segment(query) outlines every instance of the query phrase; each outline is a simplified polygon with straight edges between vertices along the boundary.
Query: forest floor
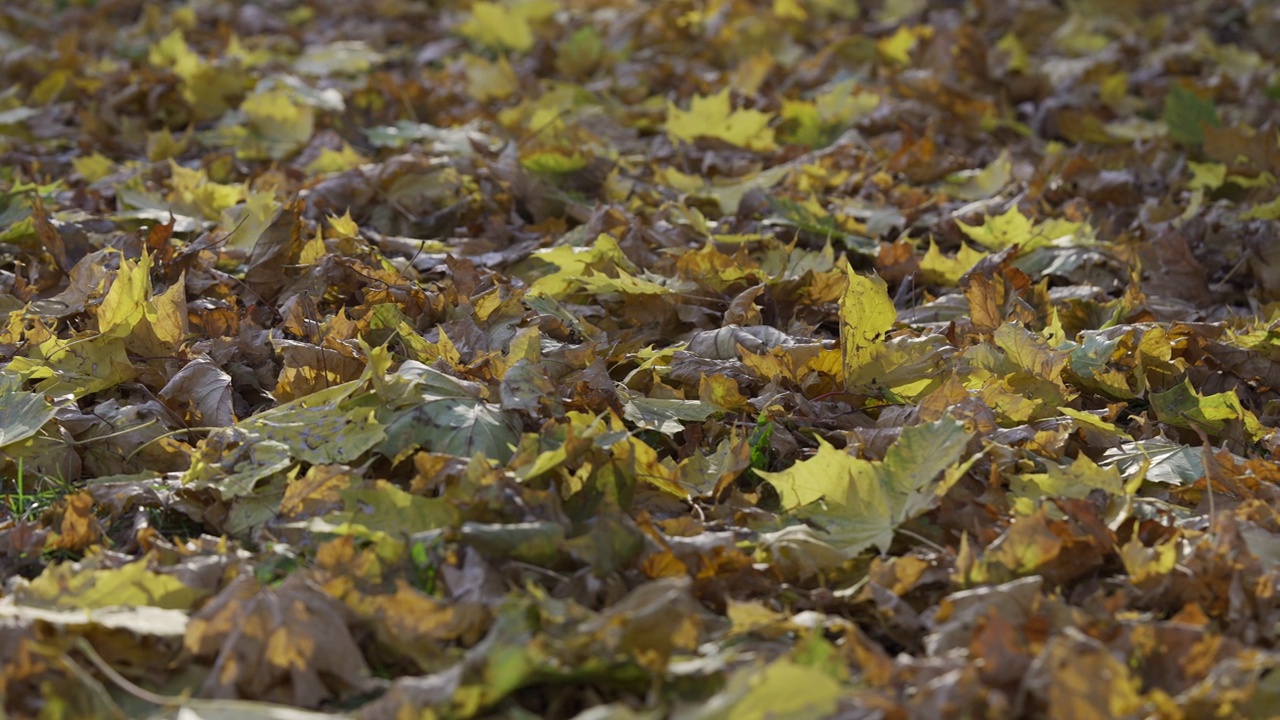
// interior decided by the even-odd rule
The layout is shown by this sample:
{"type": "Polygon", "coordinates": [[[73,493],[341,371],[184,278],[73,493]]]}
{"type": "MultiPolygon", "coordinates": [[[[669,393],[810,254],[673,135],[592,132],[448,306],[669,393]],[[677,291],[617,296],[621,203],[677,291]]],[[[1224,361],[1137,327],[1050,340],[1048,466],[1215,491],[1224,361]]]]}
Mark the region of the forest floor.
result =
{"type": "Polygon", "coordinates": [[[1280,66],[1280,6],[1265,0],[498,0],[190,0],[6,0],[0,14],[0,718],[512,718],[646,719],[1280,717],[1280,66]]]}

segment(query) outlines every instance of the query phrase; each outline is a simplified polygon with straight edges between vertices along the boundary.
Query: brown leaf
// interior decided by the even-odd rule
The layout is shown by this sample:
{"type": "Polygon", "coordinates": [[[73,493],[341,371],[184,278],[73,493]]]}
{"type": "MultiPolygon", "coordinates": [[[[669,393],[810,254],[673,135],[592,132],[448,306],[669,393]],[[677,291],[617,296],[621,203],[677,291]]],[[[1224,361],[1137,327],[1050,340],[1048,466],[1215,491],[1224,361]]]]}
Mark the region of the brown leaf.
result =
{"type": "Polygon", "coordinates": [[[315,708],[326,702],[342,699],[375,686],[361,651],[351,634],[349,611],[300,575],[293,575],[278,587],[264,587],[250,577],[241,577],[228,586],[191,618],[184,646],[197,657],[213,660],[212,671],[200,691],[206,697],[262,700],[315,708]]]}

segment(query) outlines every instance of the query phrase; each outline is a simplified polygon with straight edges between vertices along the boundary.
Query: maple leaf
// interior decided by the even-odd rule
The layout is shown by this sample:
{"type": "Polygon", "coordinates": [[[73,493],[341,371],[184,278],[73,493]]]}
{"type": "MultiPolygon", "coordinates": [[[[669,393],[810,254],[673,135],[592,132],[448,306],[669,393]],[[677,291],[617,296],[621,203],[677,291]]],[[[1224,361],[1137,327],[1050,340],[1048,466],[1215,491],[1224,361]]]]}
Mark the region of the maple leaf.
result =
{"type": "Polygon", "coordinates": [[[1170,87],[1168,96],[1165,103],[1164,116],[1171,137],[1178,142],[1188,145],[1202,145],[1205,136],[1204,125],[1216,127],[1222,125],[1216,109],[1211,101],[1203,99],[1197,94],[1178,83],[1173,83],[1170,87]]]}
{"type": "Polygon", "coordinates": [[[769,114],[755,110],[732,108],[729,87],[713,95],[693,97],[688,110],[681,110],[673,103],[668,103],[666,129],[668,136],[677,141],[691,143],[701,137],[716,138],[734,145],[761,152],[774,149],[774,131],[768,126],[772,118],[769,114]]]}
{"type": "Polygon", "coordinates": [[[897,526],[929,509],[933,502],[963,475],[976,458],[957,464],[971,436],[962,422],[946,417],[933,423],[906,428],[881,462],[864,460],[837,449],[820,439],[818,453],[782,472],[756,472],[776,488],[786,509],[795,510],[812,506],[817,500],[826,498],[827,509],[814,509],[800,514],[828,532],[837,547],[852,555],[872,545],[887,553],[897,526]],[[935,483],[935,478],[945,471],[944,479],[935,483]]]}
{"type": "Polygon", "coordinates": [[[886,345],[886,335],[896,320],[897,312],[887,292],[887,286],[879,276],[865,277],[856,273],[850,268],[848,272],[848,285],[840,304],[840,332],[843,363],[843,376],[846,387],[853,390],[875,380],[867,371],[873,361],[883,352],[886,345]]]}
{"type": "Polygon", "coordinates": [[[1280,257],[1274,246],[1280,149],[1269,115],[1280,70],[1268,41],[1280,28],[1259,2],[1225,14],[1218,3],[1049,3],[1032,14],[968,13],[960,24],[946,0],[633,3],[535,0],[283,4],[151,3],[133,20],[103,3],[7,0],[0,38],[0,581],[0,716],[123,717],[138,713],[128,695],[156,699],[156,716],[319,717],[304,706],[366,718],[489,716],[748,717],[997,715],[1274,717],[1270,587],[1279,557],[1280,257]]]}

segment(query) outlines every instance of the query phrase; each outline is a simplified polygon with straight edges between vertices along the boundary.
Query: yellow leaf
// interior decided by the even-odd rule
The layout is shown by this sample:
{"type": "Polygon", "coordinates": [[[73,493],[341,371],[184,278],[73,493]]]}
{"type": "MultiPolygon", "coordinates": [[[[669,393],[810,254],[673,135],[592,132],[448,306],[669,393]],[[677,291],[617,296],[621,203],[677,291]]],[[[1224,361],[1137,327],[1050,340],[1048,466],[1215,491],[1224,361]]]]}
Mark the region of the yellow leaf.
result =
{"type": "Polygon", "coordinates": [[[1012,179],[1012,164],[1009,152],[1005,148],[999,156],[983,169],[965,171],[952,174],[945,179],[954,186],[946,190],[953,197],[968,200],[976,200],[988,198],[999,192],[1012,179]]]}
{"type": "Polygon", "coordinates": [[[895,25],[925,10],[927,4],[926,0],[887,0],[875,14],[876,21],[887,26],[895,25]]]}
{"type": "Polygon", "coordinates": [[[1280,197],[1279,197],[1267,203],[1256,204],[1249,210],[1240,216],[1242,220],[1250,220],[1254,219],[1265,220],[1275,220],[1280,219],[1280,197]]]}
{"type": "Polygon", "coordinates": [[[776,661],[749,678],[750,689],[725,715],[740,720],[765,720],[769,718],[812,718],[827,717],[836,711],[838,700],[846,693],[840,683],[820,669],[803,666],[785,658],[776,661]]]}
{"type": "Polygon", "coordinates": [[[148,160],[155,162],[171,159],[184,153],[190,145],[191,135],[189,131],[176,138],[166,127],[158,131],[146,133],[146,155],[148,160]]]}
{"type": "Polygon", "coordinates": [[[145,303],[150,297],[151,291],[150,270],[151,260],[145,253],[138,262],[122,258],[119,269],[97,311],[99,332],[106,336],[123,338],[128,336],[145,315],[145,303]]]}
{"type": "Polygon", "coordinates": [[[689,491],[680,484],[675,470],[662,463],[653,447],[634,437],[629,437],[613,445],[611,449],[614,461],[632,476],[678,498],[684,499],[689,497],[689,491]]]}
{"type": "Polygon", "coordinates": [[[250,147],[237,149],[237,153],[243,157],[254,158],[264,156],[271,159],[280,159],[297,150],[309,140],[314,130],[315,122],[315,111],[311,106],[296,101],[294,94],[286,89],[277,88],[249,95],[240,106],[253,132],[245,141],[250,147]],[[256,141],[260,147],[254,147],[256,141]]]}
{"type": "Polygon", "coordinates": [[[306,173],[314,175],[341,172],[355,168],[364,163],[366,159],[345,142],[340,150],[333,150],[329,148],[323,148],[315,160],[311,161],[304,169],[306,173]]]}
{"type": "Polygon", "coordinates": [[[594,271],[583,277],[579,278],[579,285],[585,290],[595,295],[607,293],[618,293],[630,295],[672,295],[676,289],[651,280],[636,277],[622,270],[616,270],[617,277],[611,277],[594,271]]]}
{"type": "Polygon", "coordinates": [[[888,294],[885,282],[878,276],[865,277],[848,268],[848,286],[840,302],[841,340],[845,386],[849,390],[859,389],[875,378],[865,377],[864,371],[883,350],[886,334],[892,327],[897,315],[894,305],[888,294]]]}
{"type": "Polygon", "coordinates": [[[758,475],[771,484],[779,494],[781,508],[788,511],[798,509],[825,497],[833,502],[842,504],[849,491],[854,476],[872,472],[873,466],[870,461],[857,458],[833,446],[819,437],[819,449],[813,456],[795,464],[786,470],[775,472],[756,471],[758,475]]]}
{"type": "Polygon", "coordinates": [[[150,358],[172,353],[185,338],[188,328],[185,293],[185,281],[181,279],[160,295],[153,297],[150,276],[151,258],[144,254],[137,263],[124,258],[98,310],[99,331],[104,337],[123,338],[128,350],[150,358]]]}
{"type": "Polygon", "coordinates": [[[1032,222],[1014,206],[1009,208],[1004,214],[997,216],[987,216],[982,225],[969,225],[963,222],[957,221],[957,226],[971,239],[990,250],[998,250],[1017,244],[1026,244],[1032,237],[1032,222]]]}
{"type": "Polygon", "coordinates": [[[747,96],[755,95],[773,70],[778,64],[771,52],[761,51],[740,62],[729,79],[729,86],[735,89],[740,93],[747,96]]]}
{"type": "Polygon", "coordinates": [[[183,610],[192,609],[196,602],[206,593],[186,585],[174,575],[151,572],[148,568],[150,558],[145,557],[115,568],[81,568],[78,563],[50,564],[44,572],[23,588],[20,594],[23,604],[70,608],[93,609],[124,605],[157,607],[183,610]]]}
{"type": "Polygon", "coordinates": [[[1028,473],[1016,476],[1012,488],[1016,494],[1023,495],[1027,494],[1054,497],[1081,498],[1088,496],[1093,490],[1101,490],[1111,495],[1124,495],[1124,486],[1119,467],[1114,465],[1103,469],[1085,455],[1081,454],[1071,463],[1064,465],[1046,462],[1046,473],[1028,473]],[[1040,493],[1028,493],[1033,485],[1040,493]]]}
{"type": "Polygon", "coordinates": [[[794,369],[784,361],[784,357],[773,352],[756,354],[743,350],[740,358],[743,364],[757,377],[764,381],[791,380],[796,380],[794,369]]]}
{"type": "Polygon", "coordinates": [[[209,181],[203,169],[187,169],[170,160],[171,180],[172,191],[166,196],[178,213],[203,217],[211,220],[219,218],[222,212],[237,205],[247,198],[247,190],[243,184],[223,184],[209,181]]]}
{"type": "Polygon", "coordinates": [[[519,89],[519,81],[513,68],[505,56],[493,61],[474,55],[463,55],[468,95],[480,102],[505,99],[514,93],[519,89]]]}
{"type": "Polygon", "coordinates": [[[170,69],[183,80],[189,80],[195,77],[202,66],[203,62],[199,55],[192,51],[187,43],[181,30],[175,29],[148,49],[148,62],[153,66],[170,69]]]}
{"type": "Polygon", "coordinates": [[[815,103],[801,100],[792,100],[783,98],[780,116],[784,122],[782,130],[782,138],[785,142],[815,147],[821,144],[823,137],[821,120],[815,103]]]}
{"type": "Polygon", "coordinates": [[[218,218],[219,227],[228,232],[227,248],[248,253],[274,221],[281,211],[281,205],[277,200],[274,192],[266,190],[250,192],[245,201],[223,211],[218,218]]]}
{"type": "Polygon", "coordinates": [[[929,247],[919,264],[925,283],[956,286],[962,276],[989,254],[974,249],[966,243],[962,243],[960,249],[954,257],[944,256],[931,237],[929,247]]]}
{"type": "Polygon", "coordinates": [[[1136,584],[1142,584],[1149,580],[1163,578],[1173,571],[1179,559],[1178,547],[1182,541],[1176,535],[1149,548],[1144,546],[1136,529],[1130,540],[1120,547],[1120,558],[1132,582],[1136,584]]]}
{"type": "Polygon", "coordinates": [[[1230,174],[1226,176],[1225,181],[1239,186],[1248,189],[1271,186],[1276,184],[1277,180],[1275,176],[1269,171],[1264,171],[1257,175],[1252,175],[1230,174]]]}
{"type": "Polygon", "coordinates": [[[998,40],[996,48],[1008,54],[1009,70],[1016,72],[1025,72],[1030,64],[1029,54],[1022,42],[1012,33],[1007,33],[998,40]]]}
{"type": "Polygon", "coordinates": [[[993,340],[995,345],[1004,351],[1006,357],[1017,366],[1036,378],[1051,382],[1066,391],[1066,386],[1061,376],[1063,370],[1068,360],[1068,353],[1064,351],[1056,351],[1049,348],[1046,341],[1038,335],[1015,323],[1004,323],[994,331],[993,340]]]}
{"type": "Polygon", "coordinates": [[[51,335],[31,351],[30,357],[17,356],[10,361],[5,370],[26,379],[41,380],[34,387],[35,391],[56,396],[70,394],[80,397],[107,389],[136,378],[137,372],[126,351],[125,342],[122,338],[100,335],[93,335],[68,341],[51,335]]]}
{"type": "Polygon", "coordinates": [[[556,51],[555,67],[562,75],[571,78],[587,75],[598,66],[604,54],[604,45],[598,32],[588,24],[574,32],[570,38],[558,44],[556,51]]]}
{"type": "Polygon", "coordinates": [[[705,375],[700,379],[699,388],[699,398],[731,411],[751,411],[749,399],[741,393],[737,382],[727,376],[721,374],[705,375]]]}
{"type": "Polygon", "coordinates": [[[715,95],[693,97],[688,111],[682,110],[669,101],[666,128],[668,136],[675,141],[690,143],[702,137],[716,138],[737,146],[762,152],[775,149],[774,132],[768,125],[772,118],[770,114],[748,109],[732,110],[730,98],[730,89],[726,87],[715,95]]]}
{"type": "Polygon", "coordinates": [[[531,48],[534,42],[528,14],[517,7],[482,0],[473,4],[471,17],[459,27],[459,31],[466,37],[491,48],[512,50],[523,52],[531,48]]]}
{"type": "Polygon", "coordinates": [[[905,65],[910,62],[910,53],[914,50],[920,39],[931,37],[932,29],[927,26],[908,27],[904,25],[899,27],[893,34],[876,42],[877,50],[889,61],[896,64],[905,65]]]}
{"type": "Polygon", "coordinates": [[[521,154],[520,160],[522,167],[535,172],[557,174],[569,173],[581,169],[587,165],[589,160],[587,156],[580,152],[563,150],[551,148],[544,148],[521,154]]]}
{"type": "Polygon", "coordinates": [[[760,601],[736,601],[730,598],[727,603],[726,614],[732,625],[728,633],[730,637],[741,636],[759,629],[782,624],[788,620],[788,616],[773,610],[760,601]]]}
{"type": "Polygon", "coordinates": [[[109,175],[114,171],[114,163],[108,158],[95,151],[92,155],[76,157],[72,161],[75,171],[91,183],[109,175]]]}
{"type": "Polygon", "coordinates": [[[359,225],[351,218],[349,209],[340,217],[332,215],[326,216],[331,228],[338,238],[355,238],[359,236],[359,225]]]}
{"type": "Polygon", "coordinates": [[[163,293],[153,296],[150,302],[144,304],[144,323],[147,327],[144,336],[147,341],[142,345],[138,344],[139,337],[130,337],[129,347],[147,356],[160,356],[172,353],[185,339],[188,329],[188,317],[185,290],[185,273],[181,273],[177,280],[163,293]]]}
{"type": "Polygon", "coordinates": [[[773,0],[772,12],[778,18],[784,20],[792,20],[803,21],[808,18],[808,14],[799,0],[773,0]]]}
{"type": "Polygon", "coordinates": [[[439,330],[439,338],[437,342],[437,351],[440,357],[451,367],[456,369],[460,367],[462,362],[461,355],[452,341],[447,335],[442,327],[439,330]]]}
{"type": "Polygon", "coordinates": [[[1058,411],[1077,421],[1077,426],[1092,429],[1113,437],[1117,437],[1126,440],[1133,440],[1129,434],[1114,424],[1103,420],[1093,413],[1076,410],[1066,407],[1059,407],[1058,411]]]}
{"type": "Polygon", "coordinates": [[[857,80],[851,79],[836,84],[813,99],[820,118],[826,124],[839,124],[848,123],[871,113],[881,104],[881,96],[877,93],[857,90],[857,80]]]}
{"type": "Polygon", "coordinates": [[[580,287],[589,267],[596,270],[629,269],[633,266],[627,259],[612,236],[601,233],[590,247],[561,246],[537,251],[532,258],[550,265],[555,269],[536,278],[530,284],[530,291],[548,295],[555,298],[560,298],[580,287]]]}

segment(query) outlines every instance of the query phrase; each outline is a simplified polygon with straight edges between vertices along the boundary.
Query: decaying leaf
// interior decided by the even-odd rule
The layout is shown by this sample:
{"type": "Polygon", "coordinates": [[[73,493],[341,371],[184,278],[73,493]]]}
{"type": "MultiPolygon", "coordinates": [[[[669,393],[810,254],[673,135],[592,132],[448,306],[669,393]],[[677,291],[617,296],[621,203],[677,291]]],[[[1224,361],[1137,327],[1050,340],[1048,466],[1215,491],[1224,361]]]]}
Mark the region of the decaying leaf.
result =
{"type": "Polygon", "coordinates": [[[1279,717],[1280,289],[1277,14],[1270,3],[764,0],[498,0],[138,3],[7,0],[0,12],[0,717],[559,718],[1279,717]]]}

